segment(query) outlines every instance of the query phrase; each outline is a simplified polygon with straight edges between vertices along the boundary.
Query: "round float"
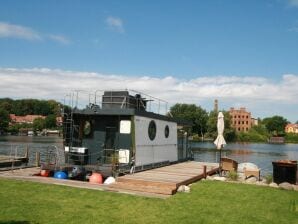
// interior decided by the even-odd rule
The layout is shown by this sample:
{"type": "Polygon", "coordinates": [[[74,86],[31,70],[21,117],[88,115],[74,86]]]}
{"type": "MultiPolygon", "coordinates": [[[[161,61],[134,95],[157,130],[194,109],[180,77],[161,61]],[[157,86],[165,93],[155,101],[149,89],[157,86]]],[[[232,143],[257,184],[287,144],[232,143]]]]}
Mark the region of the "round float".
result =
{"type": "Polygon", "coordinates": [[[92,174],[89,179],[90,184],[91,183],[98,184],[102,184],[103,182],[103,178],[101,174],[99,173],[95,173],[96,172],[92,173],[92,174]]]}
{"type": "Polygon", "coordinates": [[[65,172],[61,171],[56,171],[54,175],[54,178],[61,179],[68,179],[68,176],[65,172]]]}
{"type": "Polygon", "coordinates": [[[43,169],[42,171],[41,169],[40,176],[46,177],[49,177],[50,175],[50,170],[47,170],[43,169]]]}

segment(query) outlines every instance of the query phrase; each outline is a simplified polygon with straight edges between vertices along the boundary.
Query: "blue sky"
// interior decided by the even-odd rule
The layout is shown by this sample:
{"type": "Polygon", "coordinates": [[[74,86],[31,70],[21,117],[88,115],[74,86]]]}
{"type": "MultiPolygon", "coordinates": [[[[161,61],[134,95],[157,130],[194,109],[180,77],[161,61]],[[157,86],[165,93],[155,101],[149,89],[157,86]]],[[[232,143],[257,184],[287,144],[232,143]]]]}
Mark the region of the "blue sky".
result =
{"type": "MultiPolygon", "coordinates": [[[[283,96],[270,97],[262,93],[262,87],[265,92],[272,91],[277,94],[298,79],[298,0],[246,0],[182,1],[167,0],[161,1],[130,0],[122,1],[48,1],[30,0],[24,1],[2,0],[0,10],[0,72],[3,86],[10,86],[12,76],[10,68],[15,69],[14,75],[33,69],[36,76],[43,74],[45,68],[54,73],[58,70],[62,81],[71,70],[74,75],[83,73],[112,78],[121,77],[128,81],[132,78],[143,80],[141,85],[132,86],[128,83],[122,86],[148,91],[152,95],[160,94],[173,103],[174,99],[166,95],[170,92],[161,92],[152,87],[147,87],[144,77],[162,84],[164,80],[171,80],[164,85],[172,84],[181,95],[175,95],[176,101],[193,102],[211,110],[214,98],[219,98],[224,109],[234,106],[246,106],[258,116],[263,117],[273,115],[278,113],[293,121],[298,120],[297,98],[298,94],[292,89],[283,96]],[[207,90],[199,95],[197,100],[188,100],[191,94],[189,90],[193,86],[207,90]],[[217,82],[217,87],[224,87],[226,97],[221,97],[220,93],[212,91],[213,87],[212,82],[217,82]],[[252,88],[245,95],[237,86],[252,88]],[[276,103],[280,103],[283,109],[276,109],[276,103]],[[218,82],[225,78],[225,82],[218,82]],[[205,83],[208,79],[209,86],[205,83]],[[37,69],[40,73],[36,74],[37,69]]],[[[7,97],[23,97],[32,97],[32,93],[20,89],[20,94],[12,94],[7,97]]],[[[107,84],[97,84],[102,88],[111,87],[107,84]]],[[[8,92],[4,92],[3,88],[0,97],[7,96],[8,92]]],[[[41,96],[46,98],[53,96],[49,93],[41,96]]],[[[89,83],[81,89],[88,89],[89,83]]],[[[21,81],[20,77],[15,81],[21,81]]],[[[47,75],[52,76],[50,71],[47,75]]]]}

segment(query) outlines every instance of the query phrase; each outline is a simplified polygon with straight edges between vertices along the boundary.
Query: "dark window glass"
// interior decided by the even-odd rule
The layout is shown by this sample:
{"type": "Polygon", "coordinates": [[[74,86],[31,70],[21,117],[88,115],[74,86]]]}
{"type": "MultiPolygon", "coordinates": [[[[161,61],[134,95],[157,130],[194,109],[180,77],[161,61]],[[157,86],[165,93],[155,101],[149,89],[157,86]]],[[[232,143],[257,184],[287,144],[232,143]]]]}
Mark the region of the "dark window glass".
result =
{"type": "Polygon", "coordinates": [[[148,135],[151,141],[153,141],[155,139],[156,135],[156,125],[154,121],[152,119],[149,124],[148,131],[148,135]]]}
{"type": "Polygon", "coordinates": [[[168,138],[169,136],[169,126],[167,124],[165,127],[165,137],[168,138]]]}

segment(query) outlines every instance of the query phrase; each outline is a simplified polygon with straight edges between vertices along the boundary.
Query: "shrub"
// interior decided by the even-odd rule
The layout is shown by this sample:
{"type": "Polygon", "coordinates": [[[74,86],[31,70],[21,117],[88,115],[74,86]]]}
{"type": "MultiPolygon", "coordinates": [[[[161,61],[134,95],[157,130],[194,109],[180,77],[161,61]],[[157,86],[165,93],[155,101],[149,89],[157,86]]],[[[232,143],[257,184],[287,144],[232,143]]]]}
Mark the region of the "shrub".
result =
{"type": "Polygon", "coordinates": [[[271,174],[267,174],[265,177],[266,183],[268,184],[272,183],[273,179],[273,176],[271,174]]]}
{"type": "Polygon", "coordinates": [[[230,171],[229,173],[228,171],[227,177],[229,180],[236,181],[238,180],[238,173],[235,171],[230,171]]]}

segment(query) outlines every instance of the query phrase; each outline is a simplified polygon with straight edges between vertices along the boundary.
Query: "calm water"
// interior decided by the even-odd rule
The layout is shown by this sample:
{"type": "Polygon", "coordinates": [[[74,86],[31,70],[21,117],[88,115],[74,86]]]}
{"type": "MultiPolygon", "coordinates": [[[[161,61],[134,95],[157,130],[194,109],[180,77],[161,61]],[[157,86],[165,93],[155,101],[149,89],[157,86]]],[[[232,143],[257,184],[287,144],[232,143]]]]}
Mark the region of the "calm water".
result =
{"type": "Polygon", "coordinates": [[[26,147],[29,147],[29,163],[30,165],[35,163],[35,154],[36,152],[40,152],[41,157],[41,161],[45,161],[45,156],[46,152],[50,149],[54,149],[53,148],[55,145],[58,149],[59,156],[63,156],[63,150],[62,152],[63,147],[62,138],[53,136],[0,136],[0,155],[15,155],[16,152],[18,156],[23,156],[25,152],[26,147]]]}
{"type": "MultiPolygon", "coordinates": [[[[263,175],[267,173],[272,173],[272,161],[280,160],[283,159],[298,160],[298,144],[258,144],[250,143],[246,144],[242,143],[231,143],[226,145],[222,152],[222,156],[226,156],[232,158],[240,163],[245,162],[252,162],[259,166],[263,175]]],[[[23,155],[27,145],[30,149],[29,154],[29,163],[34,165],[35,159],[35,152],[39,151],[41,154],[41,160],[44,161],[46,151],[51,147],[56,146],[59,150],[59,155],[63,156],[63,151],[62,138],[56,137],[32,136],[33,137],[25,136],[0,136],[0,154],[8,155],[17,151],[18,155],[23,155]]],[[[194,149],[194,159],[197,161],[214,162],[218,162],[219,158],[219,151],[217,150],[212,142],[192,142],[191,145],[194,149]]]]}
{"type": "MultiPolygon", "coordinates": [[[[272,173],[273,169],[272,165],[272,161],[280,160],[283,159],[298,160],[298,144],[267,144],[245,143],[228,143],[222,151],[222,156],[226,156],[235,160],[239,163],[246,162],[250,162],[256,164],[261,170],[261,174],[263,175],[268,173],[272,173]]],[[[192,142],[192,148],[199,150],[194,150],[194,158],[196,161],[217,162],[219,161],[219,151],[215,149],[215,145],[211,142],[192,142]]]]}

